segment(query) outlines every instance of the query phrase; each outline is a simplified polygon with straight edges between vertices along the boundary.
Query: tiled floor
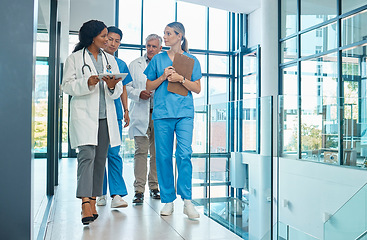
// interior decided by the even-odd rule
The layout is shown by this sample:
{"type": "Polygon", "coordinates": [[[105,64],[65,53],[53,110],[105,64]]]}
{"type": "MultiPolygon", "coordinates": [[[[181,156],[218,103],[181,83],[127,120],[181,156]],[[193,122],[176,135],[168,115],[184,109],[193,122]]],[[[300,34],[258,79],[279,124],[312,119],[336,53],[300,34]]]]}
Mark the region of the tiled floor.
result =
{"type": "Polygon", "coordinates": [[[110,198],[106,206],[102,207],[98,207],[99,218],[88,226],[83,226],[80,219],[80,200],[75,198],[76,178],[76,159],[62,159],[60,163],[59,185],[56,192],[54,203],[54,207],[49,220],[45,240],[54,240],[65,239],[69,240],[88,239],[101,239],[106,240],[110,239],[147,240],[165,240],[188,239],[199,240],[203,239],[228,240],[241,239],[241,238],[207,217],[202,213],[203,209],[199,207],[197,208],[201,213],[200,219],[196,221],[190,220],[182,213],[183,204],[181,199],[176,199],[175,204],[175,210],[172,216],[162,217],[159,215],[159,211],[163,205],[159,200],[152,200],[149,196],[145,196],[145,201],[143,205],[132,205],[133,189],[133,171],[131,163],[124,163],[124,177],[129,191],[129,195],[123,198],[130,204],[127,208],[114,209],[110,208],[110,198]]]}

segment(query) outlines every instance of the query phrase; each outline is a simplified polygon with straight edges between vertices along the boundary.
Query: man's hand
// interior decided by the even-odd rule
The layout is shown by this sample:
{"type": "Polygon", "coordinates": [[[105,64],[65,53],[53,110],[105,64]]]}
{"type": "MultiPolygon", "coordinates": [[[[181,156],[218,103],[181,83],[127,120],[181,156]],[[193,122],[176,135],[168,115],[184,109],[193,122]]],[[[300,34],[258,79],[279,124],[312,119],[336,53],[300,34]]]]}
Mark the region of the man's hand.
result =
{"type": "Polygon", "coordinates": [[[146,100],[150,98],[151,96],[152,91],[143,90],[142,92],[141,90],[139,97],[144,100],[146,100]]]}

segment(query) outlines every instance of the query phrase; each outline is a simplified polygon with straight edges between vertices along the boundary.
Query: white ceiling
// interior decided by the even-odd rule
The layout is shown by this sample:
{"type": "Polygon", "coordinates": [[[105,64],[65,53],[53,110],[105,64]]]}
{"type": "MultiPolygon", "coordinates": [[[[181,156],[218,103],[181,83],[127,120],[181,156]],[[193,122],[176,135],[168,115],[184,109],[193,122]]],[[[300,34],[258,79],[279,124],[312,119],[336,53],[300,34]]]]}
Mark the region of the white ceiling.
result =
{"type": "Polygon", "coordinates": [[[260,1],[262,0],[178,0],[180,1],[192,3],[204,6],[215,8],[237,13],[243,13],[248,14],[259,8],[260,8],[260,1]]]}

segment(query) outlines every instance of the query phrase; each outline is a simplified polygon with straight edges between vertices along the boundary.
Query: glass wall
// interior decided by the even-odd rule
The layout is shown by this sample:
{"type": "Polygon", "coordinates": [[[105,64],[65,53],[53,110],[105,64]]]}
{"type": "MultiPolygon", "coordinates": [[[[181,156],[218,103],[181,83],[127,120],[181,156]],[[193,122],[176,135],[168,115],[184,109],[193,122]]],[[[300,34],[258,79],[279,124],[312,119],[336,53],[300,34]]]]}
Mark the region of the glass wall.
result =
{"type": "Polygon", "coordinates": [[[280,58],[279,69],[281,95],[278,100],[278,138],[277,195],[276,203],[278,239],[354,239],[365,230],[365,222],[360,222],[358,218],[365,219],[364,203],[357,206],[352,204],[364,199],[359,197],[365,193],[353,195],[363,186],[364,181],[354,176],[366,170],[367,143],[365,139],[367,129],[366,124],[366,59],[367,33],[365,25],[367,8],[367,1],[337,0],[326,1],[300,0],[293,10],[294,16],[293,20],[288,16],[291,0],[279,0],[282,15],[280,19],[281,35],[279,39],[279,54],[280,58]],[[349,178],[354,179],[345,185],[349,178]],[[341,232],[336,235],[335,229],[341,232]]]}
{"type": "Polygon", "coordinates": [[[287,33],[293,23],[288,15],[293,12],[301,14],[296,19],[297,24],[290,34],[282,34],[279,42],[281,59],[280,66],[283,101],[281,117],[282,125],[282,143],[280,147],[284,156],[300,159],[336,164],[355,166],[363,166],[356,163],[362,154],[360,139],[363,132],[363,125],[361,121],[364,117],[363,100],[366,96],[364,71],[365,65],[367,37],[367,29],[363,23],[367,20],[367,4],[359,1],[322,1],[317,3],[312,0],[301,0],[295,12],[294,7],[288,0],[281,0],[281,28],[282,33],[287,33]],[[342,12],[338,12],[337,3],[341,4],[342,12]],[[343,122],[342,127],[338,128],[338,122],[343,122]],[[332,159],[326,159],[332,154],[332,159]],[[294,99],[297,94],[301,97],[294,99]]]}

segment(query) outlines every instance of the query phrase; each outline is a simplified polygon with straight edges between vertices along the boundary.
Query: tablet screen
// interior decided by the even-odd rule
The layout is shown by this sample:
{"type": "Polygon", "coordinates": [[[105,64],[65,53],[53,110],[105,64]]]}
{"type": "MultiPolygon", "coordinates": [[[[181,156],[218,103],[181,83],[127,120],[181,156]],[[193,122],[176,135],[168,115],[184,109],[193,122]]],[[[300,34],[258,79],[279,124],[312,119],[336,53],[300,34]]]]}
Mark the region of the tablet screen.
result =
{"type": "Polygon", "coordinates": [[[111,76],[109,77],[115,76],[115,79],[121,78],[121,81],[123,81],[127,75],[127,73],[121,73],[117,74],[109,73],[105,73],[101,74],[98,74],[98,77],[101,81],[103,77],[106,76],[111,76]]]}

